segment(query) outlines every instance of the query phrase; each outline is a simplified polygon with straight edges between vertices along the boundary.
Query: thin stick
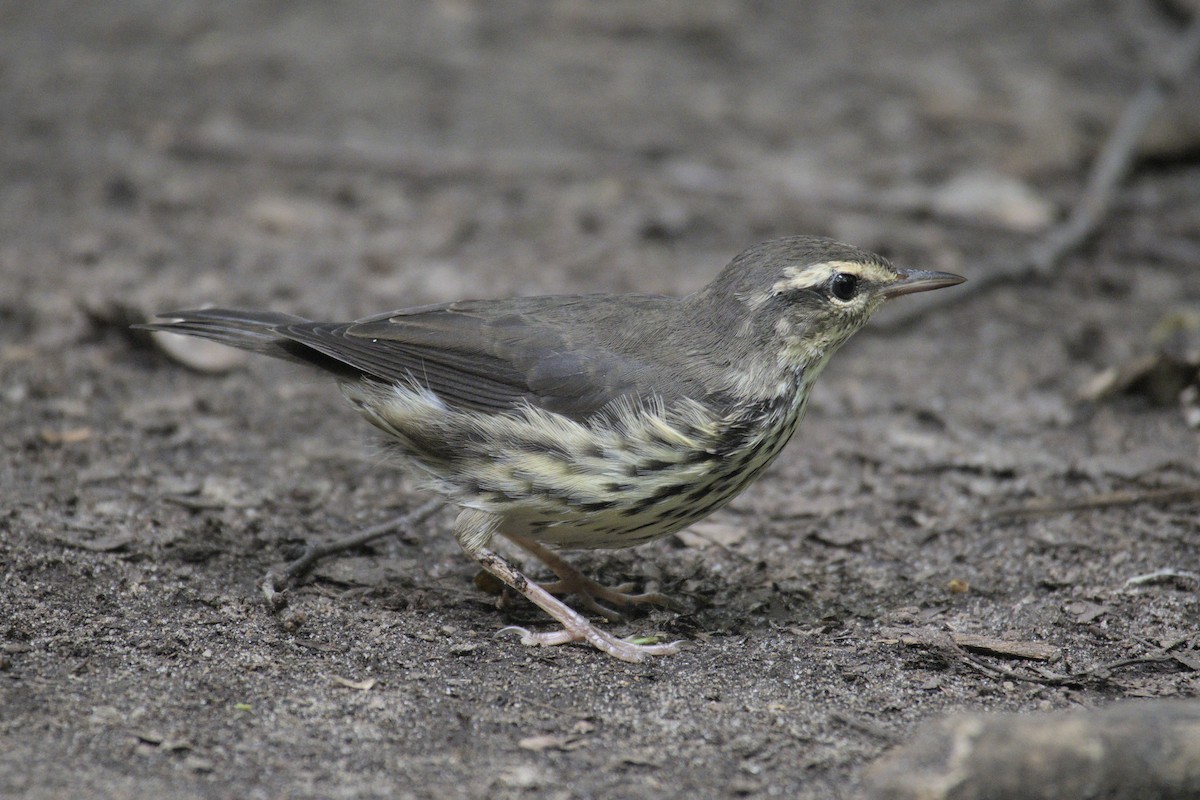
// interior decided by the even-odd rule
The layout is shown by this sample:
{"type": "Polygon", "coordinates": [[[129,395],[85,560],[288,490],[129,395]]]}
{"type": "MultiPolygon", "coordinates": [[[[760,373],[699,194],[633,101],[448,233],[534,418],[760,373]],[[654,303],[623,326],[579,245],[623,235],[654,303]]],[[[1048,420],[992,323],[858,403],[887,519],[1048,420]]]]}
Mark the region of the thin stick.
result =
{"type": "Polygon", "coordinates": [[[1093,496],[1074,499],[1040,498],[1022,505],[999,508],[986,513],[985,518],[989,519],[1046,515],[1078,511],[1130,506],[1146,503],[1172,503],[1200,499],[1200,487],[1193,486],[1137,491],[1114,491],[1093,496]]]}
{"type": "Polygon", "coordinates": [[[1112,679],[1110,673],[1124,668],[1146,664],[1159,664],[1174,660],[1169,654],[1162,652],[1145,656],[1127,658],[1094,666],[1079,672],[1064,675],[1044,670],[1042,675],[1033,674],[1004,665],[992,664],[954,644],[951,649],[966,665],[994,678],[1000,678],[1052,686],[1067,686],[1084,684],[1090,681],[1106,682],[1112,679]]]}
{"type": "Polygon", "coordinates": [[[1177,92],[1200,59],[1200,14],[1196,14],[1190,24],[1154,72],[1143,83],[1121,115],[1091,168],[1086,187],[1067,220],[1033,242],[1017,257],[995,261],[954,292],[931,296],[922,302],[908,303],[899,311],[867,330],[876,333],[901,329],[921,319],[934,308],[962,302],[1004,284],[1052,275],[1067,255],[1087,241],[1095,232],[1109,211],[1118,186],[1128,173],[1136,153],[1136,147],[1149,124],[1171,96],[1177,92]]]}
{"type": "Polygon", "coordinates": [[[281,594],[292,580],[310,570],[317,561],[330,555],[352,549],[403,529],[419,525],[435,513],[444,505],[444,501],[439,499],[429,501],[415,509],[385,522],[368,528],[349,537],[321,545],[309,545],[301,556],[287,565],[281,573],[270,569],[262,580],[262,592],[268,604],[273,608],[280,608],[284,602],[281,594]]]}

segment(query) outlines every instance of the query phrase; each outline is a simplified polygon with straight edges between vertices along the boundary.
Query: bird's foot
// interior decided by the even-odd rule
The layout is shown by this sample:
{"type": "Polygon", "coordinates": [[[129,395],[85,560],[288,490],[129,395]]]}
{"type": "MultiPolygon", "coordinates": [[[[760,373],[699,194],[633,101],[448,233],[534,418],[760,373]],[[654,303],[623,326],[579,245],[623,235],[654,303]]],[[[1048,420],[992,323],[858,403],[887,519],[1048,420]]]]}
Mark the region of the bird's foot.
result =
{"type": "Polygon", "coordinates": [[[541,585],[543,589],[553,594],[572,594],[579,598],[579,603],[584,609],[601,616],[610,622],[622,622],[625,618],[623,614],[609,605],[621,607],[649,604],[679,610],[679,604],[667,596],[657,592],[643,593],[630,593],[635,584],[627,583],[612,587],[605,586],[575,570],[573,575],[567,576],[560,575],[558,579],[541,585]]]}
{"type": "Polygon", "coordinates": [[[537,583],[532,582],[499,555],[485,548],[477,548],[471,553],[485,569],[554,618],[563,628],[557,632],[534,633],[522,628],[511,627],[504,630],[519,632],[523,644],[534,646],[552,646],[574,642],[586,643],[616,658],[631,662],[640,662],[648,656],[670,655],[679,652],[679,643],[636,642],[619,638],[598,628],[579,612],[568,606],[537,583]]]}
{"type": "Polygon", "coordinates": [[[580,598],[580,605],[587,610],[599,615],[611,622],[624,622],[624,616],[610,605],[622,608],[637,605],[651,604],[675,610],[681,610],[680,604],[663,594],[657,592],[633,593],[634,584],[628,583],[613,587],[608,587],[586,576],[558,554],[535,541],[521,535],[505,534],[509,539],[542,562],[557,576],[557,580],[540,585],[544,590],[552,594],[573,594],[580,598]]]}
{"type": "Polygon", "coordinates": [[[508,626],[498,631],[498,635],[511,632],[518,634],[523,645],[548,647],[575,642],[586,643],[621,660],[634,663],[642,661],[648,656],[672,655],[679,652],[681,642],[662,643],[650,642],[643,643],[619,638],[588,623],[586,629],[576,630],[564,628],[557,631],[543,632],[533,632],[518,626],[508,626]]]}

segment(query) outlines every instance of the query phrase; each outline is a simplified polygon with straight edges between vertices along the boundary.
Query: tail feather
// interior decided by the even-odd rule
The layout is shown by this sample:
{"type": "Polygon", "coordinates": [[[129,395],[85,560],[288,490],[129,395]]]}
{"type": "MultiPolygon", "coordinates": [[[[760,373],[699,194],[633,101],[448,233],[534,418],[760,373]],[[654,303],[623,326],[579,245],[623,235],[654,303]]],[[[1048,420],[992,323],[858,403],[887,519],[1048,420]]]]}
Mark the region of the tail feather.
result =
{"type": "Polygon", "coordinates": [[[292,325],[309,325],[310,321],[301,317],[277,312],[214,308],[176,311],[157,314],[163,321],[133,325],[135,329],[165,332],[199,337],[226,345],[282,359],[309,365],[340,375],[362,375],[361,371],[343,362],[294,340],[280,330],[292,325]]]}

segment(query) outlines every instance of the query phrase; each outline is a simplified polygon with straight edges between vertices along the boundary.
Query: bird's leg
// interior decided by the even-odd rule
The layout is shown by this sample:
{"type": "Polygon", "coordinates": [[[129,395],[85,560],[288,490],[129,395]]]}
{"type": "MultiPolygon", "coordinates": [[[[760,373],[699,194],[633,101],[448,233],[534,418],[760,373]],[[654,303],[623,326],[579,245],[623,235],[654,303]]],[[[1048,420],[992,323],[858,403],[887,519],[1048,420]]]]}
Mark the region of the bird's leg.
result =
{"type": "Polygon", "coordinates": [[[533,646],[550,646],[577,641],[586,643],[616,658],[630,662],[639,662],[648,656],[673,654],[679,651],[678,643],[643,645],[621,639],[596,627],[583,616],[528,578],[487,546],[496,530],[498,520],[490,514],[474,510],[463,510],[456,523],[456,537],[465,551],[477,560],[484,569],[543,610],[563,626],[563,630],[546,633],[536,633],[514,626],[502,630],[519,632],[522,644],[533,646]]]}
{"type": "Polygon", "coordinates": [[[651,604],[677,609],[680,605],[660,592],[631,594],[632,584],[628,583],[613,587],[607,587],[589,578],[570,563],[553,551],[530,538],[518,534],[503,532],[508,539],[538,559],[558,577],[557,581],[540,585],[551,594],[571,593],[579,597],[584,608],[603,617],[611,622],[622,622],[624,618],[621,613],[599,602],[603,601],[619,607],[644,604],[651,604]]]}
{"type": "Polygon", "coordinates": [[[484,568],[546,612],[563,626],[563,630],[546,633],[535,633],[514,625],[501,630],[519,632],[522,644],[533,646],[551,646],[575,641],[584,642],[619,659],[630,662],[641,662],[646,656],[675,654],[679,651],[678,643],[643,645],[621,639],[596,627],[581,614],[553,596],[539,585],[530,581],[499,555],[485,548],[481,548],[473,555],[484,568]]]}

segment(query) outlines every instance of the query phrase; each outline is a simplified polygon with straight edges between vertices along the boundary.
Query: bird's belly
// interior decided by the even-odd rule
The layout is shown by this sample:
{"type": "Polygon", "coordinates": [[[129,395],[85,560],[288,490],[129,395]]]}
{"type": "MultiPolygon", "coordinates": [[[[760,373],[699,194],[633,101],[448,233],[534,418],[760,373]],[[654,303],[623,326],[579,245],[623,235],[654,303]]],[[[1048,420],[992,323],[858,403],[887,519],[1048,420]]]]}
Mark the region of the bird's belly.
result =
{"type": "Polygon", "coordinates": [[[658,490],[670,493],[648,504],[647,499],[654,497],[654,491],[638,493],[642,499],[631,498],[604,508],[585,509],[572,506],[548,508],[539,503],[537,507],[512,509],[504,515],[505,527],[555,547],[566,549],[601,549],[631,547],[671,534],[707,516],[724,505],[740,491],[743,485],[722,472],[700,477],[690,476],[681,483],[656,483],[658,490]]]}
{"type": "Polygon", "coordinates": [[[720,416],[698,402],[682,401],[668,409],[649,401],[617,407],[612,416],[581,423],[538,408],[525,408],[511,414],[482,414],[450,411],[428,393],[394,386],[390,392],[364,393],[351,388],[349,395],[373,423],[391,435],[397,455],[423,472],[431,487],[458,505],[492,514],[504,529],[559,548],[613,548],[633,546],[673,533],[711,514],[741,492],[776,458],[802,418],[807,397],[806,384],[794,391],[720,416]]]}
{"type": "MultiPolygon", "coordinates": [[[[678,531],[708,516],[728,503],[758,477],[776,458],[793,433],[803,415],[805,403],[800,403],[773,426],[768,427],[741,447],[720,457],[682,459],[677,463],[628,481],[619,492],[610,492],[591,502],[546,501],[546,495],[535,491],[529,493],[527,504],[511,507],[502,515],[506,528],[552,546],[565,549],[600,549],[636,546],[678,531]]],[[[594,481],[597,486],[615,486],[610,476],[594,481]]]]}

